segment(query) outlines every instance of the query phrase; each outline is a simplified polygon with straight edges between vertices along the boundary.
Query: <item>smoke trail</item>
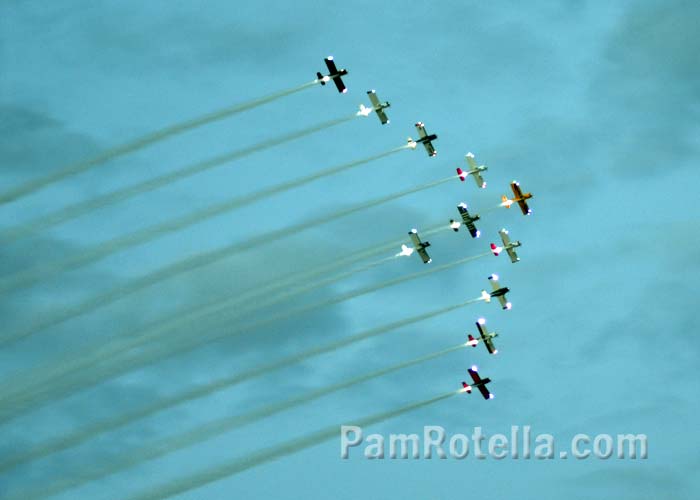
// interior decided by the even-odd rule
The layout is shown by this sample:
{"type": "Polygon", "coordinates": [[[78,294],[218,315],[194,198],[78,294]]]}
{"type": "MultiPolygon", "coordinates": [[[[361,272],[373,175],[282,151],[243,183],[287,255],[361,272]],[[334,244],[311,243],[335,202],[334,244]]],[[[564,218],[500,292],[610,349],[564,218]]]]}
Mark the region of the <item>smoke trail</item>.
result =
{"type": "Polygon", "coordinates": [[[381,377],[446,355],[464,348],[466,344],[462,343],[409,361],[408,361],[349,379],[279,402],[270,404],[244,414],[221,418],[199,426],[175,436],[167,437],[138,449],[129,451],[124,458],[108,466],[86,471],[84,469],[74,474],[69,474],[67,479],[61,480],[40,492],[25,494],[23,498],[27,499],[51,496],[87,483],[138,465],[143,462],[156,459],[179,450],[213,438],[242,426],[253,423],[259,420],[310,402],[325,396],[367,381],[381,377]]]}
{"type": "MultiPolygon", "coordinates": [[[[76,268],[100,259],[112,253],[149,239],[154,228],[147,229],[116,239],[60,261],[51,263],[14,274],[0,282],[0,293],[7,293],[15,289],[26,286],[64,271],[76,268]]],[[[254,237],[240,243],[238,250],[246,250],[262,244],[269,243],[289,235],[333,220],[369,208],[424,190],[441,185],[457,177],[451,176],[446,178],[430,182],[386,196],[374,199],[330,214],[326,214],[295,225],[287,227],[284,231],[278,230],[254,237]]],[[[182,224],[177,221],[164,224],[160,232],[167,232],[165,226],[182,224]]]]}
{"type": "MultiPolygon", "coordinates": [[[[330,298],[320,302],[295,308],[240,327],[234,332],[201,333],[195,337],[189,334],[189,328],[197,328],[203,319],[225,311],[237,297],[215,302],[196,309],[185,315],[176,317],[146,328],[136,336],[118,345],[109,345],[90,353],[57,363],[34,382],[30,379],[24,388],[20,385],[9,397],[8,408],[0,410],[0,422],[7,420],[31,408],[57,398],[64,397],[78,390],[91,386],[115,376],[215,341],[248,332],[291,317],[344,301],[391,286],[439,272],[476,259],[491,255],[490,251],[475,256],[467,257],[426,270],[371,285],[330,298]],[[117,356],[144,346],[153,342],[154,348],[150,351],[142,351],[128,359],[120,360],[117,356]],[[178,338],[172,331],[184,326],[187,336],[178,338]],[[167,337],[160,350],[157,343],[163,336],[167,337]],[[92,366],[98,369],[86,373],[92,366]]],[[[477,298],[475,302],[483,299],[477,298]]]]}
{"type": "MultiPolygon", "coordinates": [[[[145,330],[135,338],[116,346],[112,345],[96,349],[98,357],[106,361],[117,354],[133,349],[158,338],[163,332],[167,332],[179,326],[182,321],[191,322],[191,327],[196,328],[201,319],[224,311],[238,300],[238,296],[219,302],[197,307],[184,315],[157,324],[145,330]]],[[[275,231],[263,234],[227,248],[228,255],[282,238],[286,236],[376,205],[425,189],[437,186],[458,176],[450,177],[428,183],[340,210],[332,214],[325,215],[288,227],[283,231],[275,231]]],[[[48,386],[44,385],[46,380],[54,380],[58,373],[64,374],[70,371],[79,371],[86,366],[93,366],[96,355],[91,356],[87,354],[80,362],[69,360],[58,364],[57,373],[53,373],[46,378],[35,376],[41,388],[41,393],[47,393],[48,386]],[[83,368],[76,368],[75,365],[82,365],[83,368]]],[[[36,403],[36,398],[30,398],[30,391],[19,384],[13,384],[14,392],[19,395],[19,399],[26,400],[33,399],[36,403]]],[[[422,273],[416,273],[416,277],[442,270],[446,265],[434,267],[422,273]]],[[[477,256],[460,260],[447,266],[454,265],[481,257],[477,256]]],[[[0,422],[7,418],[7,412],[0,410],[0,422]]],[[[395,283],[389,283],[375,289],[389,286],[395,283]]],[[[410,278],[400,278],[397,283],[410,278]]]]}
{"type": "MultiPolygon", "coordinates": [[[[260,451],[230,461],[200,472],[194,473],[189,476],[169,481],[163,485],[133,496],[128,500],[158,500],[186,492],[224,478],[229,477],[271,461],[306,449],[338,436],[341,423],[260,451]]],[[[415,402],[390,411],[379,413],[354,421],[355,426],[366,427],[417,409],[431,405],[460,393],[460,391],[453,391],[424,400],[415,402]]]]}
{"type": "MultiPolygon", "coordinates": [[[[105,195],[62,208],[55,212],[37,218],[22,225],[4,230],[0,232],[0,242],[15,239],[59,224],[88,213],[96,209],[128,199],[204,171],[258,152],[349,121],[360,115],[355,114],[347,117],[325,122],[319,125],[285,135],[278,138],[266,141],[189,166],[142,182],[105,195]]],[[[295,180],[268,188],[244,197],[234,199],[201,211],[198,216],[185,216],[181,224],[188,225],[204,219],[252,203],[261,199],[305,184],[324,177],[379,159],[407,148],[403,146],[370,157],[329,169],[295,180]]],[[[155,227],[153,233],[161,233],[155,227]]],[[[167,224],[162,225],[167,228],[167,224]]]]}
{"type": "MultiPolygon", "coordinates": [[[[220,205],[191,214],[172,221],[167,221],[153,227],[148,227],[127,235],[116,238],[64,259],[31,268],[14,274],[0,282],[0,293],[11,291],[16,288],[27,286],[62,272],[82,266],[100,259],[110,254],[145,242],[220,214],[244,204],[234,199],[233,202],[220,205]]],[[[106,196],[113,199],[128,192],[130,197],[219,165],[224,162],[245,156],[280,143],[354,119],[356,114],[307,129],[299,133],[291,134],[282,139],[277,139],[203,162],[132,186],[106,196]]]]}
{"type": "MultiPolygon", "coordinates": [[[[0,337],[0,348],[46,329],[82,315],[142,290],[155,284],[207,265],[214,264],[240,250],[241,245],[237,243],[216,250],[189,257],[116,287],[102,294],[87,299],[75,305],[69,306],[45,318],[41,318],[34,322],[30,322],[21,329],[8,335],[0,337]]],[[[345,265],[351,264],[395,247],[401,244],[403,239],[373,246],[336,259],[309,272],[305,271],[293,274],[283,280],[277,278],[263,288],[267,290],[274,287],[287,284],[303,277],[310,278],[345,265]]]]}
{"type": "Polygon", "coordinates": [[[316,85],[319,81],[315,80],[305,84],[278,92],[264,97],[236,105],[177,124],[143,136],[133,141],[108,150],[95,157],[66,167],[39,179],[29,181],[23,185],[13,188],[0,195],[0,204],[4,204],[34,192],[44,187],[80,173],[119,157],[131,153],[162,140],[206,124],[211,123],[295,93],[316,85]]]}
{"type": "Polygon", "coordinates": [[[394,331],[402,327],[429,319],[464,307],[480,299],[472,299],[390,323],[323,345],[265,364],[261,364],[241,373],[235,374],[155,402],[147,406],[129,413],[123,413],[111,419],[84,427],[69,435],[64,435],[18,455],[12,456],[0,463],[0,472],[17,466],[81,444],[95,437],[180,404],[205,397],[221,390],[229,388],[243,382],[293,365],[323,354],[335,351],[350,345],[394,331]]]}
{"type": "MultiPolygon", "coordinates": [[[[73,359],[69,359],[55,363],[53,368],[45,368],[43,377],[36,375],[23,383],[18,381],[11,385],[14,391],[9,396],[5,395],[0,399],[3,402],[12,401],[12,395],[21,394],[20,399],[26,401],[30,398],[29,394],[33,383],[41,388],[37,390],[46,393],[48,389],[46,384],[41,381],[46,380],[76,372],[83,371],[95,365],[106,365],[111,362],[119,355],[141,347],[145,344],[155,341],[154,335],[162,332],[171,330],[176,327],[181,316],[187,316],[187,311],[180,315],[176,315],[165,326],[157,323],[151,328],[147,327],[142,335],[106,346],[101,343],[97,347],[90,349],[85,349],[73,359]]],[[[261,290],[255,290],[236,295],[225,300],[228,309],[242,302],[251,302],[248,311],[275,304],[287,298],[331,284],[358,273],[375,267],[391,260],[395,260],[394,255],[330,277],[311,284],[306,284],[273,298],[267,297],[271,292],[277,289],[289,290],[292,284],[299,280],[295,275],[281,283],[270,283],[261,290]]],[[[190,311],[196,313],[203,306],[198,306],[190,311]]],[[[332,263],[331,268],[337,267],[337,263],[332,263]]],[[[33,400],[38,397],[35,389],[33,400]]],[[[0,408],[0,421],[3,413],[0,408]]],[[[361,252],[358,257],[364,257],[361,252]]],[[[306,275],[307,281],[310,275],[306,275]]]]}

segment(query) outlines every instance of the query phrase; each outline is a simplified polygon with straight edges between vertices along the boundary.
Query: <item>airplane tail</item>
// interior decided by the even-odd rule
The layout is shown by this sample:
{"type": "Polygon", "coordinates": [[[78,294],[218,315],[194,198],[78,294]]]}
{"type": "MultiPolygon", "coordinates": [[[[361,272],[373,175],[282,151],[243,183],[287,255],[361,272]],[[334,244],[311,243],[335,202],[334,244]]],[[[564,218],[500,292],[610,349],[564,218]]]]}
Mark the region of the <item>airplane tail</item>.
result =
{"type": "Polygon", "coordinates": [[[316,75],[317,75],[317,79],[319,80],[321,85],[325,85],[326,83],[323,78],[323,75],[319,72],[317,72],[316,75]]]}
{"type": "Polygon", "coordinates": [[[471,347],[476,347],[478,343],[478,342],[470,333],[468,336],[468,340],[467,344],[473,346],[471,347]]]}
{"type": "Polygon", "coordinates": [[[450,219],[450,228],[453,229],[454,232],[458,232],[461,224],[457,222],[453,219],[450,219]]]}
{"type": "Polygon", "coordinates": [[[482,290],[481,295],[481,299],[485,301],[486,302],[490,302],[491,298],[491,296],[486,290],[482,290]]]}
{"type": "Polygon", "coordinates": [[[490,245],[492,252],[495,256],[498,256],[502,250],[502,249],[503,248],[499,247],[493,243],[490,244],[490,245]]]}
{"type": "Polygon", "coordinates": [[[510,207],[512,203],[508,203],[511,201],[507,196],[503,195],[502,197],[502,201],[503,205],[507,208],[511,208],[510,207]]]}
{"type": "Polygon", "coordinates": [[[465,172],[460,168],[457,168],[456,170],[459,177],[462,182],[464,182],[467,176],[465,172]]]}
{"type": "Polygon", "coordinates": [[[472,392],[472,390],[471,386],[466,383],[467,382],[462,381],[462,385],[465,392],[470,393],[472,392]]]}

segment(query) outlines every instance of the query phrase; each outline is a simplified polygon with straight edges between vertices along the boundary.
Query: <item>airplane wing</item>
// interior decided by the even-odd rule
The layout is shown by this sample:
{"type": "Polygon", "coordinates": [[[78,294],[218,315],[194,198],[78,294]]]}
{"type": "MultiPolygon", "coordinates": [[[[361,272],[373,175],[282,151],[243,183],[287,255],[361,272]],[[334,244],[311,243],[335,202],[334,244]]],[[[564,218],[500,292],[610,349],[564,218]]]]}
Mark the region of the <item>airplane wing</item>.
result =
{"type": "Polygon", "coordinates": [[[496,291],[500,289],[500,285],[498,281],[498,278],[495,274],[488,277],[489,280],[494,291],[496,291]]]}
{"type": "Polygon", "coordinates": [[[424,264],[429,264],[432,260],[425,249],[426,248],[422,246],[417,249],[417,252],[421,258],[424,264]]]}
{"type": "Polygon", "coordinates": [[[487,349],[490,354],[496,354],[497,350],[494,345],[492,336],[489,333],[484,321],[478,321],[477,320],[476,325],[478,329],[482,340],[487,349]]]}
{"type": "Polygon", "coordinates": [[[516,263],[520,260],[518,255],[513,247],[507,247],[506,249],[512,263],[516,263]]]}
{"type": "Polygon", "coordinates": [[[423,142],[423,146],[424,146],[429,156],[436,156],[437,153],[435,149],[430,141],[426,141],[428,142],[423,142]]]}
{"type": "Polygon", "coordinates": [[[334,82],[337,88],[340,93],[346,93],[347,89],[345,85],[340,76],[336,76],[338,77],[333,78],[333,82],[334,82]]]}
{"type": "Polygon", "coordinates": [[[337,74],[338,72],[337,66],[336,66],[332,56],[330,56],[324,59],[324,60],[327,67],[329,71],[330,76],[337,74]]]}
{"type": "Polygon", "coordinates": [[[531,212],[527,203],[524,199],[518,200],[518,204],[521,210],[524,215],[529,215],[531,212]]]}
{"type": "Polygon", "coordinates": [[[468,368],[468,371],[474,381],[474,385],[478,388],[484,399],[491,399],[494,397],[486,387],[487,383],[491,382],[489,378],[481,379],[477,372],[476,367],[468,368]]]}
{"type": "Polygon", "coordinates": [[[515,181],[511,182],[511,187],[514,194],[514,199],[517,199],[522,198],[522,192],[519,186],[519,183],[515,181]]]}
{"type": "Polygon", "coordinates": [[[480,173],[481,172],[477,170],[472,173],[472,175],[475,181],[478,188],[484,188],[486,187],[486,183],[480,173]]]}
{"type": "Polygon", "coordinates": [[[419,237],[415,231],[411,231],[408,233],[414,247],[415,248],[422,246],[422,243],[419,237]]]}
{"type": "Polygon", "coordinates": [[[371,91],[367,91],[368,96],[372,105],[374,109],[379,108],[381,104],[374,90],[369,90],[371,91]]]}
{"type": "Polygon", "coordinates": [[[427,133],[426,133],[424,125],[421,121],[415,124],[416,128],[420,138],[424,138],[427,137],[427,133]]]}
{"type": "Polygon", "coordinates": [[[505,247],[509,246],[510,242],[510,239],[508,235],[508,231],[504,228],[500,230],[499,229],[499,234],[502,240],[503,244],[504,248],[505,247]]]}
{"type": "Polygon", "coordinates": [[[470,168],[470,170],[477,170],[478,168],[474,155],[470,152],[465,155],[465,157],[467,162],[470,168]]]}
{"type": "Polygon", "coordinates": [[[508,309],[510,308],[510,304],[507,300],[506,296],[504,295],[500,295],[497,297],[503,309],[508,309]]]}

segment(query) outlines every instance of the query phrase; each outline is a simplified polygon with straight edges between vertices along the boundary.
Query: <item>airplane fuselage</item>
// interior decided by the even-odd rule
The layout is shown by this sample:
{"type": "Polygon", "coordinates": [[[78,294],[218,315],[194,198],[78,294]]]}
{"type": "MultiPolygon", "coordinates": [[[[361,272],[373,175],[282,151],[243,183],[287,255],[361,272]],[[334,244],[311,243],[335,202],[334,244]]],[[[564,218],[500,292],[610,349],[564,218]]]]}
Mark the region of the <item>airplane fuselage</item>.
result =
{"type": "Polygon", "coordinates": [[[419,143],[423,143],[430,142],[437,139],[437,135],[435,134],[431,134],[416,140],[413,142],[419,143]]]}
{"type": "Polygon", "coordinates": [[[502,287],[490,293],[491,298],[492,297],[496,297],[503,296],[510,291],[508,287],[502,287]]]}
{"type": "Polygon", "coordinates": [[[324,76],[319,72],[317,72],[317,78],[320,82],[321,85],[325,85],[328,81],[347,75],[347,70],[343,69],[341,70],[340,70],[336,73],[329,74],[324,76]]]}

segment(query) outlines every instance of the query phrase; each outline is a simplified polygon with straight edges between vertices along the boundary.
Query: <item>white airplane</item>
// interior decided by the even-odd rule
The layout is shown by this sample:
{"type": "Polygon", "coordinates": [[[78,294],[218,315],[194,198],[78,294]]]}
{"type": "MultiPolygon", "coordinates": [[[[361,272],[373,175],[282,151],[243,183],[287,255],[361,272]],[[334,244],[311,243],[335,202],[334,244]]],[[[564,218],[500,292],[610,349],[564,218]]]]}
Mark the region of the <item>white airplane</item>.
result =
{"type": "Polygon", "coordinates": [[[493,332],[489,332],[485,324],[486,320],[483,318],[479,318],[476,323],[480,335],[480,339],[475,338],[470,334],[468,334],[468,340],[467,344],[475,347],[481,341],[482,341],[490,354],[497,354],[498,350],[494,347],[493,338],[497,337],[498,333],[493,332]]]}
{"type": "Polygon", "coordinates": [[[372,107],[382,124],[386,124],[390,122],[390,121],[383,110],[391,106],[389,102],[380,102],[374,90],[369,90],[367,93],[372,105],[372,107]]]}
{"type": "MultiPolygon", "coordinates": [[[[411,239],[414,246],[415,250],[421,258],[424,264],[429,264],[432,260],[425,249],[431,244],[428,241],[422,242],[419,237],[416,229],[413,229],[408,233],[411,239]]],[[[413,252],[407,253],[409,248],[402,244],[402,255],[409,255],[413,252]]]]}
{"type": "Polygon", "coordinates": [[[520,259],[515,250],[515,248],[522,246],[521,242],[516,240],[511,242],[506,229],[498,230],[502,240],[503,246],[498,246],[492,242],[490,245],[493,253],[497,256],[504,250],[506,250],[510,258],[512,263],[517,263],[520,259]]]}
{"type": "Polygon", "coordinates": [[[461,181],[465,181],[465,180],[468,175],[472,175],[475,180],[477,187],[482,188],[486,188],[486,183],[481,176],[481,172],[488,170],[488,167],[484,165],[479,166],[476,162],[473,153],[469,152],[465,156],[467,162],[469,166],[470,170],[464,171],[460,168],[456,169],[461,181]]]}
{"type": "Polygon", "coordinates": [[[481,298],[486,302],[490,302],[492,297],[496,297],[499,301],[503,309],[507,310],[512,308],[512,304],[509,302],[507,300],[506,294],[510,291],[508,287],[501,287],[498,281],[499,277],[495,274],[491,274],[488,278],[491,284],[493,291],[489,293],[484,290],[482,290],[481,298]]]}

